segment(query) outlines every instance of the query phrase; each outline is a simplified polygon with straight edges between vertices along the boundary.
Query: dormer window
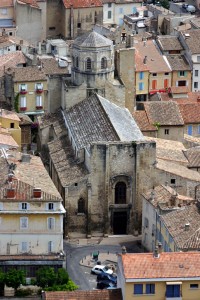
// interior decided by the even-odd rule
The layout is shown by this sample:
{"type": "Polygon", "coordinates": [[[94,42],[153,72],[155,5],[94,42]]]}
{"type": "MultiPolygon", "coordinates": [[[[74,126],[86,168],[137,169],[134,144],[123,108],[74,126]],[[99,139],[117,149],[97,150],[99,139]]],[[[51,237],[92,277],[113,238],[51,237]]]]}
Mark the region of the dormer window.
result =
{"type": "Polygon", "coordinates": [[[27,85],[25,84],[20,84],[19,88],[20,94],[26,94],[27,92],[27,85]]]}
{"type": "Polygon", "coordinates": [[[35,87],[36,91],[36,93],[42,93],[43,91],[43,84],[41,83],[37,83],[35,87]]]}
{"type": "Polygon", "coordinates": [[[48,203],[48,210],[54,210],[54,203],[48,203]]]}
{"type": "Polygon", "coordinates": [[[24,202],[25,203],[21,203],[21,209],[23,210],[27,210],[28,208],[28,204],[24,202]]]}

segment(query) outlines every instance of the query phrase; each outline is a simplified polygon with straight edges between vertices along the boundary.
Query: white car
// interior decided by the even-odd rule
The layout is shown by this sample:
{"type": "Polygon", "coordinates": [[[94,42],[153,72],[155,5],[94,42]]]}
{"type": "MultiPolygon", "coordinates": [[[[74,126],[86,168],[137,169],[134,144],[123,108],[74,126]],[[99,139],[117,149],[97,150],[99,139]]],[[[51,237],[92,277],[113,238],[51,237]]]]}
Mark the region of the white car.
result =
{"type": "Polygon", "coordinates": [[[113,271],[106,266],[102,265],[97,265],[93,267],[91,271],[91,274],[97,274],[97,275],[102,273],[103,272],[107,274],[112,275],[113,273],[113,271]]]}

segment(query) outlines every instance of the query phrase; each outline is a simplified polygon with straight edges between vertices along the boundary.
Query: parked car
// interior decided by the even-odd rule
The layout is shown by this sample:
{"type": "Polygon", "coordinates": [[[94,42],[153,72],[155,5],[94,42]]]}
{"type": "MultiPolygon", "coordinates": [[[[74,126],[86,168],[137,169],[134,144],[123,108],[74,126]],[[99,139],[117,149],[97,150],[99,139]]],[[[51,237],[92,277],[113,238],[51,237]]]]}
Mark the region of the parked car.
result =
{"type": "Polygon", "coordinates": [[[171,0],[175,3],[182,2],[185,2],[185,0],[171,0]]]}
{"type": "Polygon", "coordinates": [[[188,5],[186,8],[186,11],[192,14],[196,12],[196,8],[192,5],[188,5]]]}
{"type": "Polygon", "coordinates": [[[91,274],[98,274],[96,275],[103,273],[109,274],[111,275],[113,274],[113,270],[109,269],[107,266],[101,265],[97,265],[93,267],[91,271],[91,274]]]}
{"type": "Polygon", "coordinates": [[[116,284],[114,284],[108,280],[103,280],[98,282],[97,283],[97,288],[100,289],[114,289],[116,288],[116,284]]]}
{"type": "Polygon", "coordinates": [[[104,280],[108,280],[112,282],[112,283],[116,285],[117,283],[117,276],[110,275],[102,272],[101,274],[98,274],[97,278],[97,282],[104,280]]]}
{"type": "Polygon", "coordinates": [[[183,5],[182,3],[182,8],[185,9],[187,8],[188,4],[184,3],[183,5]]]}

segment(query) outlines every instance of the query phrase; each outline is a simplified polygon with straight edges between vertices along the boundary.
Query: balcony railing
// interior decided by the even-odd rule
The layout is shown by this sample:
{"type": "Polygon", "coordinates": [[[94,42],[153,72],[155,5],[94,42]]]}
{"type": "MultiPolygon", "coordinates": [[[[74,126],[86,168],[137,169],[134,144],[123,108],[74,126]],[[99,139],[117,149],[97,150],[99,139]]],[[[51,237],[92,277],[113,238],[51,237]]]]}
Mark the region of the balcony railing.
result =
{"type": "Polygon", "coordinates": [[[42,90],[44,89],[40,88],[41,89],[37,88],[36,91],[37,94],[40,94],[44,91],[42,90]]]}
{"type": "Polygon", "coordinates": [[[20,94],[25,95],[23,94],[27,94],[27,90],[20,90],[20,94]]]}
{"type": "Polygon", "coordinates": [[[27,107],[20,107],[20,111],[26,111],[27,109],[27,107]]]}

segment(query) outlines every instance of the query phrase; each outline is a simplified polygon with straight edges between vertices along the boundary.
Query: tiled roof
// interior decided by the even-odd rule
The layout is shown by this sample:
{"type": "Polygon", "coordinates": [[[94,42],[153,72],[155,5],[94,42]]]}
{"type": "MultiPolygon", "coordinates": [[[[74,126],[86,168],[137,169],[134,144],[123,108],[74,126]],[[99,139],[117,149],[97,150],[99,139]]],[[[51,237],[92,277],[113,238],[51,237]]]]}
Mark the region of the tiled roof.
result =
{"type": "Polygon", "coordinates": [[[29,125],[33,123],[33,122],[28,115],[22,113],[18,113],[18,115],[20,119],[20,126],[23,125],[29,125]]]}
{"type": "Polygon", "coordinates": [[[4,135],[1,131],[1,127],[0,130],[0,146],[2,147],[15,148],[19,148],[19,146],[13,138],[9,133],[7,134],[4,133],[4,135]]]}
{"type": "Polygon", "coordinates": [[[63,261],[63,258],[61,258],[57,255],[31,255],[27,254],[25,255],[21,254],[23,255],[0,255],[0,261],[14,261],[18,260],[29,261],[34,261],[38,260],[43,261],[59,261],[57,260],[63,261]]]}
{"type": "Polygon", "coordinates": [[[173,94],[187,94],[189,92],[189,88],[186,86],[181,87],[180,85],[180,87],[176,86],[172,86],[171,88],[170,86],[170,92],[173,94]]]}
{"type": "Polygon", "coordinates": [[[14,0],[1,0],[0,3],[0,8],[14,6],[13,1],[14,0]]]}
{"type": "Polygon", "coordinates": [[[188,160],[189,164],[188,165],[189,168],[200,167],[200,146],[196,146],[198,147],[193,147],[188,149],[184,151],[183,150],[184,154],[188,160]]]}
{"type": "Polygon", "coordinates": [[[135,64],[136,72],[147,71],[149,70],[149,66],[148,68],[147,64],[144,64],[144,58],[142,58],[142,57],[137,49],[135,51],[135,64]]]}
{"type": "Polygon", "coordinates": [[[154,125],[150,123],[148,117],[146,113],[146,111],[144,111],[140,110],[142,111],[137,111],[133,112],[133,116],[140,129],[142,132],[149,131],[157,131],[157,129],[154,125]]]}
{"type": "MultiPolygon", "coordinates": [[[[200,100],[200,92],[190,92],[188,93],[182,97],[175,98],[171,98],[173,97],[169,94],[167,93],[160,93],[159,95],[162,101],[170,101],[168,100],[176,101],[178,103],[187,103],[191,102],[194,103],[198,101],[198,97],[200,100]]],[[[179,89],[179,93],[177,89],[177,93],[180,94],[181,94],[181,93],[179,89]]],[[[186,89],[181,90],[185,93],[186,89]]],[[[174,88],[175,87],[171,88],[174,92],[174,88]]]]}
{"type": "Polygon", "coordinates": [[[20,119],[17,113],[13,111],[10,111],[3,109],[1,110],[0,111],[0,117],[16,121],[20,121],[20,119]]]}
{"type": "Polygon", "coordinates": [[[43,296],[45,300],[122,300],[122,294],[121,289],[115,289],[111,290],[92,290],[88,291],[80,290],[69,292],[44,292],[44,296],[43,296]]]}
{"type": "Polygon", "coordinates": [[[0,63],[0,75],[2,76],[4,73],[4,66],[6,69],[10,68],[14,68],[18,65],[20,64],[24,64],[26,63],[26,59],[22,51],[17,51],[12,53],[6,54],[1,56],[0,63]]]}
{"type": "Polygon", "coordinates": [[[195,146],[200,146],[200,138],[199,137],[195,137],[190,135],[184,134],[184,139],[187,143],[192,145],[192,147],[195,146]]]}
{"type": "Polygon", "coordinates": [[[188,47],[191,52],[191,54],[200,54],[200,42],[199,44],[200,36],[200,29],[194,29],[196,30],[192,30],[185,32],[183,32],[182,35],[185,39],[185,41],[188,47]],[[185,36],[185,33],[187,33],[187,36],[185,36]]]}
{"type": "Polygon", "coordinates": [[[188,161],[185,156],[183,152],[183,151],[187,149],[184,147],[183,143],[177,141],[167,140],[159,138],[149,137],[145,137],[145,139],[149,141],[150,140],[156,142],[156,157],[166,161],[170,161],[176,163],[187,166],[188,165],[188,161]]]}
{"type": "Polygon", "coordinates": [[[180,195],[174,189],[169,186],[163,185],[158,185],[160,186],[156,186],[153,190],[149,190],[143,194],[144,197],[150,202],[151,202],[154,207],[160,206],[162,209],[163,210],[168,210],[179,206],[180,207],[189,203],[195,202],[194,201],[191,197],[180,195]],[[152,197],[152,191],[154,196],[152,197]]]}
{"type": "Polygon", "coordinates": [[[46,75],[62,74],[66,74],[69,73],[67,67],[59,67],[58,63],[59,62],[54,59],[55,58],[50,58],[48,59],[41,59],[42,64],[43,66],[43,70],[46,75]]]}
{"type": "Polygon", "coordinates": [[[155,258],[152,253],[147,253],[127,254],[121,255],[122,262],[124,275],[125,279],[141,279],[155,279],[176,278],[178,279],[192,277],[195,279],[195,277],[200,277],[200,252],[164,252],[160,254],[159,258],[155,258]]]}
{"type": "Polygon", "coordinates": [[[39,5],[38,5],[36,0],[17,0],[18,4],[19,3],[27,4],[33,7],[39,8],[39,5]]]}
{"type": "Polygon", "coordinates": [[[175,175],[186,179],[192,181],[199,183],[200,183],[200,174],[196,171],[191,170],[186,167],[187,166],[180,165],[176,163],[157,158],[157,162],[156,167],[157,169],[163,172],[163,171],[173,175],[175,175]]]}
{"type": "MultiPolygon", "coordinates": [[[[183,55],[169,55],[167,56],[166,56],[172,70],[173,71],[183,71],[188,70],[186,71],[191,71],[191,69],[188,63],[183,55]]],[[[188,90],[189,92],[189,89],[188,90]]]]}
{"type": "Polygon", "coordinates": [[[95,7],[99,7],[103,6],[102,1],[103,0],[63,0],[63,5],[64,3],[65,8],[71,8],[71,6],[76,9],[77,8],[86,8],[95,7]]]}
{"type": "Polygon", "coordinates": [[[170,234],[173,238],[177,247],[181,250],[189,249],[190,250],[199,250],[200,246],[200,216],[199,209],[196,204],[193,204],[189,206],[184,208],[184,209],[171,212],[169,214],[161,216],[161,218],[163,221],[170,234]],[[185,224],[189,224],[189,228],[185,229],[185,224]]]}
{"type": "Polygon", "coordinates": [[[43,81],[47,80],[46,76],[44,72],[44,71],[39,69],[38,66],[27,66],[29,67],[19,68],[15,68],[14,73],[14,82],[18,82],[41,81],[39,80],[43,81]]]}
{"type": "Polygon", "coordinates": [[[179,106],[180,111],[185,124],[200,123],[200,103],[180,103],[179,106]]]}
{"type": "Polygon", "coordinates": [[[183,50],[183,47],[178,39],[178,37],[176,36],[166,35],[164,36],[158,36],[157,42],[158,42],[160,46],[163,51],[178,50],[180,51],[183,50]]]}
{"type": "Polygon", "coordinates": [[[178,107],[177,103],[173,101],[166,102],[162,102],[152,101],[153,102],[148,102],[144,104],[145,110],[150,123],[153,124],[156,122],[159,122],[161,126],[164,125],[171,126],[184,125],[184,123],[178,107]]]}
{"type": "Polygon", "coordinates": [[[95,48],[109,46],[113,45],[113,42],[95,31],[92,31],[80,36],[75,39],[73,44],[82,47],[93,47],[95,48]]]}
{"type": "MultiPolygon", "coordinates": [[[[5,183],[8,178],[9,171],[9,167],[5,159],[0,155],[0,188],[2,185],[3,187],[5,183]]],[[[0,152],[1,154],[1,150],[0,152]]]]}
{"type": "Polygon", "coordinates": [[[104,141],[102,142],[111,141],[140,141],[145,139],[142,134],[130,113],[126,108],[121,108],[102,97],[96,94],[75,105],[70,109],[65,111],[65,117],[70,130],[72,134],[78,150],[84,148],[89,150],[91,142],[104,141]]]}
{"type": "Polygon", "coordinates": [[[142,59],[144,59],[146,55],[147,58],[146,63],[151,73],[156,73],[171,72],[170,68],[169,67],[163,57],[159,52],[156,47],[153,41],[151,40],[147,40],[146,43],[142,42],[135,43],[134,46],[138,51],[139,52],[142,59]]]}

